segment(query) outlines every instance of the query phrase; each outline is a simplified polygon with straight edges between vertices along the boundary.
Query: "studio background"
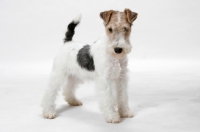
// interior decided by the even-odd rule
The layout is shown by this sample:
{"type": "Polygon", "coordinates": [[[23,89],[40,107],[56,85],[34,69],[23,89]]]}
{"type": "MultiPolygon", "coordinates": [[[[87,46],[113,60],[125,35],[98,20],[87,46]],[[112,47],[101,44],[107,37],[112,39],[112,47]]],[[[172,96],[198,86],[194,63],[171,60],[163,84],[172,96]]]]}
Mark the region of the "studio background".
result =
{"type": "Polygon", "coordinates": [[[115,0],[61,0],[57,1],[49,0],[42,0],[38,1],[28,0],[0,0],[0,96],[0,109],[1,113],[0,126],[0,131],[4,132],[17,131],[81,131],[133,131],[140,132],[147,131],[158,132],[163,131],[178,132],[196,132],[200,130],[200,61],[200,19],[199,15],[200,9],[200,2],[196,0],[191,1],[187,0],[115,0]],[[88,43],[92,43],[100,37],[104,32],[103,22],[99,16],[100,12],[111,9],[116,10],[123,11],[126,7],[139,14],[132,28],[131,41],[133,47],[132,52],[128,55],[129,61],[129,100],[131,108],[135,114],[135,117],[130,119],[122,119],[122,123],[115,125],[109,124],[104,121],[103,116],[98,107],[93,83],[86,83],[77,91],[77,95],[83,102],[83,106],[79,107],[70,107],[63,99],[62,95],[58,95],[57,106],[58,117],[53,120],[47,120],[42,117],[42,110],[40,107],[40,101],[47,87],[49,75],[52,67],[53,60],[62,47],[65,32],[68,24],[77,14],[82,13],[82,19],[80,25],[76,28],[73,40],[88,43]]]}

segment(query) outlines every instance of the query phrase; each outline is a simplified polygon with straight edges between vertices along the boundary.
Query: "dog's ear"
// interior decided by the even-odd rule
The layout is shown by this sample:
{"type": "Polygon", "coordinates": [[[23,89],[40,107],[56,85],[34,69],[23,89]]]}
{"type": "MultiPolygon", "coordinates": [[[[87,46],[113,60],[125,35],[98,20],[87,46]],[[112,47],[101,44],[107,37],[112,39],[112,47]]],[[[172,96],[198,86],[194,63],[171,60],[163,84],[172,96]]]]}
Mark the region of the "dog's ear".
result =
{"type": "Polygon", "coordinates": [[[125,9],[124,12],[127,20],[131,25],[133,21],[135,21],[138,15],[137,13],[133,12],[129,9],[125,9]]]}
{"type": "Polygon", "coordinates": [[[105,11],[100,13],[100,17],[104,20],[104,24],[107,25],[110,20],[111,16],[112,16],[113,10],[108,10],[110,11],[105,11]]]}

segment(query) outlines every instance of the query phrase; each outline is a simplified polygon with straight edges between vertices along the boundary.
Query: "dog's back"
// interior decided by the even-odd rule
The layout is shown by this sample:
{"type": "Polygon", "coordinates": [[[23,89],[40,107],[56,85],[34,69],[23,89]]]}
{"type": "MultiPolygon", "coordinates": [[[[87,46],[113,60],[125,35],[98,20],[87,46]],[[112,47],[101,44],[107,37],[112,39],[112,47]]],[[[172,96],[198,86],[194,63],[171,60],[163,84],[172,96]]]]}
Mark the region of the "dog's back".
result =
{"type": "Polygon", "coordinates": [[[73,41],[72,40],[73,37],[75,33],[75,29],[78,24],[79,24],[81,19],[81,15],[79,15],[73,19],[71,23],[68,24],[68,29],[66,33],[65,32],[64,44],[61,50],[57,56],[56,57],[54,61],[53,67],[53,71],[67,74],[72,76],[77,75],[75,76],[79,75],[79,79],[84,80],[86,80],[94,78],[94,72],[91,72],[95,70],[94,63],[90,50],[90,45],[84,43],[73,41]]]}

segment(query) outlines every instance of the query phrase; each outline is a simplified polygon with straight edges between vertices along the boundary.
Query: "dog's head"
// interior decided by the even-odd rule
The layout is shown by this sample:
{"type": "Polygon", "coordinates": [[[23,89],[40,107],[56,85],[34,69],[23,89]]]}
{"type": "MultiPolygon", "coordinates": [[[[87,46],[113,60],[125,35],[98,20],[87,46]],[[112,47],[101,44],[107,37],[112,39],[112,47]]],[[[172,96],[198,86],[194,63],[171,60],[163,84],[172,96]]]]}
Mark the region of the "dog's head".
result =
{"type": "Polygon", "coordinates": [[[112,55],[114,58],[118,59],[122,59],[124,58],[126,54],[130,53],[132,47],[129,39],[131,31],[131,27],[133,23],[136,19],[138,14],[134,12],[133,12],[129,9],[125,9],[124,12],[115,11],[111,10],[109,11],[105,11],[100,13],[100,17],[103,19],[107,36],[108,36],[108,40],[109,42],[107,46],[107,53],[112,55]]]}

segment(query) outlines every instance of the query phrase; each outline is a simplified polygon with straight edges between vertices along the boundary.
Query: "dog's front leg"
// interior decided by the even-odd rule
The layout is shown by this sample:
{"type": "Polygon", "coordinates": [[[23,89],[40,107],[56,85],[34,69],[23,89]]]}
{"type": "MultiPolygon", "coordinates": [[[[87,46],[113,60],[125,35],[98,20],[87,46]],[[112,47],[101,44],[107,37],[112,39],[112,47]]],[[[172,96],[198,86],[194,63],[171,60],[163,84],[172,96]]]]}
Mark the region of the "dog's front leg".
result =
{"type": "Polygon", "coordinates": [[[118,80],[116,86],[117,84],[117,90],[118,106],[118,111],[121,117],[124,118],[129,118],[133,117],[133,114],[129,107],[128,102],[127,86],[128,81],[127,72],[126,74],[127,70],[125,67],[123,70],[122,68],[121,74],[118,80]]]}
{"type": "Polygon", "coordinates": [[[120,121],[120,116],[118,112],[117,112],[115,108],[117,103],[116,100],[117,102],[116,95],[116,84],[114,80],[102,78],[99,77],[96,81],[97,93],[99,97],[100,108],[104,115],[105,119],[108,123],[119,123],[120,121]]]}

